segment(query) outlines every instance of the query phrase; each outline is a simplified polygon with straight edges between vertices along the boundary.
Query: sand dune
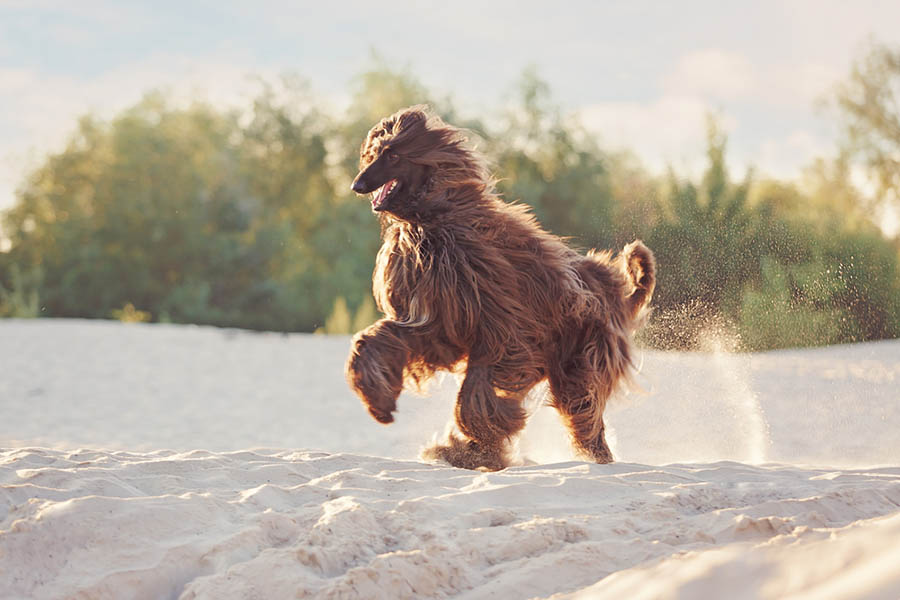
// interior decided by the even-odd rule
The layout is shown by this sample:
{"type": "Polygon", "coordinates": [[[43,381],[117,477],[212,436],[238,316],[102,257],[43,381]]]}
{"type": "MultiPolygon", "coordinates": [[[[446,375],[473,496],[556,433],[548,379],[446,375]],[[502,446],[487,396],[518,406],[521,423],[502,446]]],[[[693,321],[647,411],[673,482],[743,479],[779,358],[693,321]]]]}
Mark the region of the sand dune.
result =
{"type": "Polygon", "coordinates": [[[900,594],[900,438],[900,342],[750,355],[645,353],[640,382],[646,391],[618,401],[609,414],[619,463],[604,466],[574,461],[552,411],[538,408],[521,443],[522,465],[496,473],[471,472],[415,460],[419,446],[442,427],[452,407],[453,379],[438,382],[429,398],[403,397],[397,426],[386,428],[370,422],[339,376],[348,339],[249,333],[179,326],[139,326],[71,321],[0,322],[0,446],[0,598],[897,598],[900,594]]]}
{"type": "MultiPolygon", "coordinates": [[[[836,471],[750,466],[732,462],[658,467],[629,463],[604,466],[574,462],[515,468],[501,473],[480,473],[418,463],[353,455],[301,452],[279,453],[145,453],[16,449],[3,454],[4,513],[0,565],[12,597],[62,598],[77,592],[93,598],[188,598],[317,597],[406,598],[438,596],[528,598],[584,589],[603,597],[665,597],[672,585],[696,584],[727,591],[738,571],[742,578],[784,572],[784,588],[766,580],[769,598],[783,597],[801,575],[804,586],[839,588],[847,555],[875,570],[883,553],[898,558],[900,469],[836,471]],[[822,559],[831,556],[830,545],[841,548],[834,568],[823,568],[822,559]]],[[[888,583],[900,590],[900,572],[892,561],[888,583]]]]}

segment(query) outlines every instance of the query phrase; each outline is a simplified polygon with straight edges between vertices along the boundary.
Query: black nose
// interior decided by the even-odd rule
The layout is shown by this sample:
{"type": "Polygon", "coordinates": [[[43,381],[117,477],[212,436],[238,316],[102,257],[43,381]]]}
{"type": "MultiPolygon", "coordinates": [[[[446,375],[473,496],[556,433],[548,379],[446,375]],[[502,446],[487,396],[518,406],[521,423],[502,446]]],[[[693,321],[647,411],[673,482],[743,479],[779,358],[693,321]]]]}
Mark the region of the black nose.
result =
{"type": "Polygon", "coordinates": [[[359,194],[363,194],[366,193],[366,186],[361,178],[357,178],[351,185],[351,190],[359,194]]]}

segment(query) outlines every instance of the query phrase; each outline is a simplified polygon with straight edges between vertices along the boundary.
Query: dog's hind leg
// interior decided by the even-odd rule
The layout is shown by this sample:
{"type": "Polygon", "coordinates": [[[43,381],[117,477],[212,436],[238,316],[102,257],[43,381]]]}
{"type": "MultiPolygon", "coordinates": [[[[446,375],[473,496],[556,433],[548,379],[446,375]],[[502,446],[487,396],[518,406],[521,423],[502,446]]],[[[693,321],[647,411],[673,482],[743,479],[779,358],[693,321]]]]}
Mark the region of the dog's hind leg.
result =
{"type": "Polygon", "coordinates": [[[525,426],[526,414],[521,402],[528,390],[514,393],[499,391],[495,388],[491,375],[492,367],[469,365],[460,390],[455,411],[456,425],[465,438],[450,434],[445,442],[426,449],[422,455],[429,459],[441,459],[458,468],[499,470],[509,465],[510,441],[525,426]]]}
{"type": "Polygon", "coordinates": [[[613,462],[613,456],[605,440],[604,424],[602,416],[606,400],[590,383],[592,374],[588,370],[573,369],[568,372],[557,372],[550,375],[550,388],[553,399],[553,406],[557,409],[569,431],[576,449],[587,457],[599,463],[613,462]]]}
{"type": "Polygon", "coordinates": [[[606,442],[603,415],[607,401],[626,376],[629,363],[627,340],[613,336],[599,335],[592,340],[587,336],[588,341],[568,360],[556,362],[549,374],[550,390],[553,398],[552,402],[569,430],[576,449],[590,459],[600,463],[613,463],[613,456],[606,442]]]}

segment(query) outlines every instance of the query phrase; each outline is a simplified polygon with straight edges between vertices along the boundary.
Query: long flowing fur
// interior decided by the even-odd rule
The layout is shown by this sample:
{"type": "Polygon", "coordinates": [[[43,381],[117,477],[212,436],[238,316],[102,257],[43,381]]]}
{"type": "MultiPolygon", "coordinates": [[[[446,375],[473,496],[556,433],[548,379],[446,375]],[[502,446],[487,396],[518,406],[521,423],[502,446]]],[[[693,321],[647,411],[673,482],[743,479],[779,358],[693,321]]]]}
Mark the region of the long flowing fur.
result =
{"type": "Polygon", "coordinates": [[[526,206],[501,201],[481,157],[468,147],[462,133],[420,107],[409,108],[388,117],[372,129],[361,149],[361,165],[371,164],[387,146],[400,149],[406,159],[429,171],[428,181],[402,209],[381,217],[383,244],[377,256],[373,282],[374,297],[385,318],[356,335],[347,365],[348,381],[379,422],[390,423],[403,385],[421,384],[438,370],[465,369],[455,413],[458,432],[425,453],[465,468],[499,469],[506,465],[508,442],[526,423],[522,401],[530,388],[548,378],[553,404],[567,424],[577,449],[595,461],[608,462],[613,459],[604,439],[603,412],[608,399],[628,377],[632,364],[631,336],[644,318],[655,284],[655,264],[651,251],[637,240],[616,257],[605,251],[581,255],[540,227],[526,206]]]}

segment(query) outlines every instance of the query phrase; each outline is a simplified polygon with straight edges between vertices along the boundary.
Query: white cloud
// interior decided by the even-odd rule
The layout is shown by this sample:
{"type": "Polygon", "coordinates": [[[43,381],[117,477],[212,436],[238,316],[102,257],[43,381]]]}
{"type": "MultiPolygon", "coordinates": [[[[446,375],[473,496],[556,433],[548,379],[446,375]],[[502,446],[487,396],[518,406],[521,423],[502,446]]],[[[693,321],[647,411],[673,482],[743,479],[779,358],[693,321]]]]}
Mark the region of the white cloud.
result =
{"type": "Polygon", "coordinates": [[[150,6],[142,6],[136,3],[125,3],[114,0],[82,0],[78,3],[62,2],[55,0],[0,0],[0,9],[32,15],[51,14],[58,16],[73,17],[82,22],[92,22],[110,27],[136,29],[145,28],[160,12],[155,10],[150,6]]]}
{"type": "Polygon", "coordinates": [[[719,99],[733,99],[743,96],[757,87],[757,76],[751,63],[745,56],[717,49],[707,49],[686,54],[679,59],[671,73],[664,77],[663,86],[667,93],[691,96],[704,96],[719,99]]]}
{"type": "Polygon", "coordinates": [[[757,153],[755,163],[759,170],[767,175],[783,178],[788,178],[796,176],[804,166],[808,165],[817,157],[822,155],[823,149],[827,147],[827,142],[819,139],[810,132],[803,130],[794,130],[782,137],[767,139],[761,144],[757,153]]]}
{"type": "Polygon", "coordinates": [[[17,68],[0,68],[0,94],[14,94],[21,93],[34,83],[36,76],[35,72],[27,69],[17,68]]]}
{"type": "Polygon", "coordinates": [[[734,130],[738,122],[729,114],[714,110],[712,106],[701,97],[669,95],[648,103],[626,102],[612,102],[596,104],[582,108],[578,113],[579,118],[588,130],[596,134],[604,146],[619,149],[631,149],[644,160],[649,168],[658,172],[671,165],[694,175],[705,162],[705,156],[707,116],[712,113],[719,118],[721,125],[726,132],[734,130]]]}
{"type": "Polygon", "coordinates": [[[769,175],[788,178],[797,176],[803,167],[829,148],[829,143],[806,129],[809,123],[759,141],[753,124],[761,119],[772,119],[771,113],[776,110],[784,121],[792,114],[809,115],[814,102],[826,93],[839,76],[834,70],[815,63],[786,63],[771,67],[756,63],[743,55],[715,48],[686,53],[676,60],[671,70],[659,78],[660,95],[656,99],[640,102],[606,102],[583,107],[578,113],[586,127],[597,134],[604,146],[633,149],[653,171],[659,171],[670,165],[689,175],[697,175],[705,165],[706,119],[709,114],[716,115],[726,133],[730,133],[729,166],[735,176],[740,176],[751,165],[769,175]]]}
{"type": "Polygon", "coordinates": [[[811,110],[814,104],[824,98],[844,75],[842,71],[825,65],[814,63],[788,64],[776,67],[769,71],[761,81],[760,87],[756,90],[754,95],[762,101],[772,105],[791,107],[807,110],[811,110]]]}
{"type": "Polygon", "coordinates": [[[809,110],[815,102],[823,97],[844,74],[841,70],[816,62],[787,62],[771,65],[755,62],[743,55],[714,48],[688,53],[679,58],[671,72],[663,78],[662,85],[664,93],[704,97],[716,101],[744,101],[761,102],[769,105],[809,110]]]}

